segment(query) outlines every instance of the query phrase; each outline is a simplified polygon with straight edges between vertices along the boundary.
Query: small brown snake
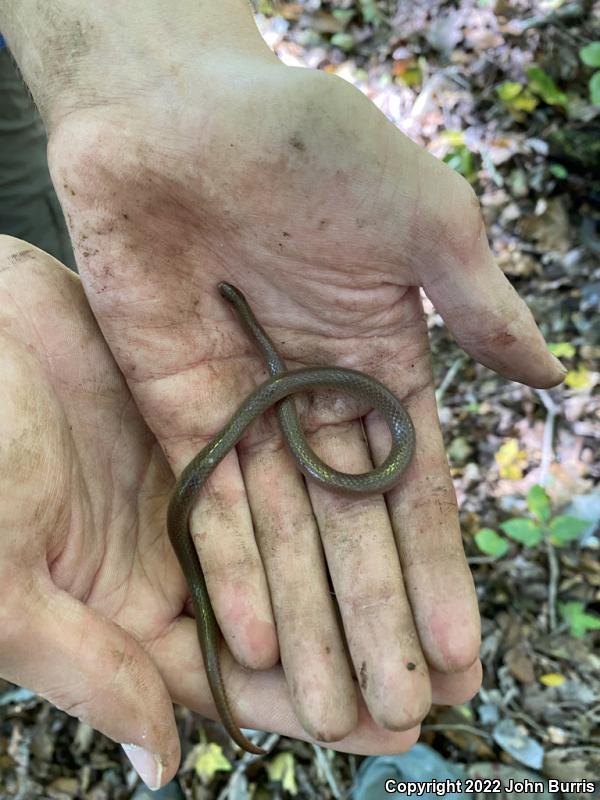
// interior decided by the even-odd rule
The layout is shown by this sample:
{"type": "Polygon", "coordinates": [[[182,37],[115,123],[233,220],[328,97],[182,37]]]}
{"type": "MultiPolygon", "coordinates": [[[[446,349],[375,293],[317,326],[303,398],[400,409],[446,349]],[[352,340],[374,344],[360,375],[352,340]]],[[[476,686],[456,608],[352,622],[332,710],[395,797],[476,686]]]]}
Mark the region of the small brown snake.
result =
{"type": "Polygon", "coordinates": [[[415,435],[410,417],[394,394],[376,379],[354,370],[330,367],[319,367],[288,371],[270,339],[255,318],[242,293],[230,284],[220,283],[218,288],[222,296],[232,304],[248,333],[253,337],[266,360],[268,369],[272,377],[260,386],[243,402],[229,422],[200,453],[196,455],[179,476],[169,505],[167,524],[170,539],[188,584],[196,619],[198,637],[213,698],[223,724],[234,741],[249,753],[264,754],[264,750],[256,746],[243,735],[233,717],[221,675],[218,652],[220,631],[215,617],[203,572],[189,529],[189,516],[196,499],[207,479],[223,458],[237,443],[253,420],[278,403],[277,414],[283,437],[299,468],[305,476],[327,487],[346,493],[370,493],[385,492],[397,484],[414,451],[415,435]],[[316,388],[333,388],[368,402],[382,414],[392,434],[392,447],[384,463],[364,474],[350,474],[338,472],[322,462],[310,448],[300,427],[294,401],[289,395],[316,388]]]}

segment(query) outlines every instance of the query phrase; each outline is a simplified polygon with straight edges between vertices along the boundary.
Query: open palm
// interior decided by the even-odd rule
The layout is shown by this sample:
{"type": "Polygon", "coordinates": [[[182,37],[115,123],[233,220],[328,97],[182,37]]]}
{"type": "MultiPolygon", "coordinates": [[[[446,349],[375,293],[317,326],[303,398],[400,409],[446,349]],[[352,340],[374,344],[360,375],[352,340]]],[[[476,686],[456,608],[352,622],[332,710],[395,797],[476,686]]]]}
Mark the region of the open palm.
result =
{"type": "MultiPolygon", "coordinates": [[[[266,370],[215,287],[223,279],[241,287],[289,366],[328,364],[361,369],[382,380],[404,400],[416,427],[417,454],[400,487],[384,498],[347,498],[304,483],[289,460],[271,417],[258,424],[215,472],[192,517],[192,529],[220,625],[238,663],[267,669],[281,657],[294,706],[305,729],[320,740],[336,740],[349,733],[358,721],[352,667],[368,709],[377,723],[394,730],[411,728],[424,716],[431,700],[431,682],[440,672],[451,673],[466,696],[473,688],[479,637],[475,595],[461,546],[455,500],[436,415],[428,342],[418,292],[422,285],[462,345],[479,360],[506,375],[536,385],[554,384],[562,377],[527,310],[493,262],[475,197],[464,181],[404,137],[356,90],[331,76],[283,67],[269,55],[203,66],[203,82],[197,80],[198,61],[177,64],[178,94],[169,81],[155,83],[150,106],[141,90],[124,109],[108,95],[103,105],[70,113],[51,130],[50,165],[68,219],[87,297],[141,412],[177,473],[226,421],[248,391],[266,376],[266,370]],[[331,596],[326,561],[350,653],[348,660],[331,596]]],[[[345,471],[361,471],[384,456],[388,438],[380,420],[371,415],[360,425],[365,409],[331,393],[305,399],[300,408],[310,440],[324,460],[345,471]]]]}

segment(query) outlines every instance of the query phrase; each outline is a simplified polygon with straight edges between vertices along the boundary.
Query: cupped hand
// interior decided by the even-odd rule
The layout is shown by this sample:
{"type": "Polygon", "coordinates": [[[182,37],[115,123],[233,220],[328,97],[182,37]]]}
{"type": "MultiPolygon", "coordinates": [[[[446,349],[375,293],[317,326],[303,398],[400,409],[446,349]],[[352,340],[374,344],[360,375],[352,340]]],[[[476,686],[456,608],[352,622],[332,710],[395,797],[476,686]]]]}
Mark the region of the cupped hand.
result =
{"type": "MultiPolygon", "coordinates": [[[[172,699],[215,717],[199,650],[194,622],[185,612],[187,590],[165,531],[166,504],[174,483],[171,472],[153,435],[146,426],[89,310],[78,279],[50,257],[29,245],[4,235],[0,241],[0,676],[36,691],[58,706],[123,744],[143,778],[155,788],[173,775],[179,763],[179,742],[172,709],[172,699]]],[[[294,711],[281,667],[250,673],[229,659],[225,663],[225,679],[240,723],[306,738],[294,711]]],[[[394,734],[377,726],[360,703],[358,724],[351,735],[334,745],[339,749],[363,753],[399,752],[410,747],[418,734],[418,727],[394,734]]],[[[441,702],[464,699],[465,681],[460,686],[445,676],[435,676],[434,692],[441,702]]],[[[480,674],[472,669],[466,691],[475,689],[480,674]]]]}
{"type": "MultiPolygon", "coordinates": [[[[177,473],[225,423],[248,392],[266,377],[265,367],[215,287],[223,279],[240,287],[289,366],[334,365],[360,369],[380,379],[404,401],[416,428],[416,455],[400,486],[384,497],[345,497],[304,482],[286,453],[272,415],[256,426],[216,470],[192,515],[192,529],[219,623],[236,661],[249,667],[267,669],[281,658],[296,712],[306,731],[322,740],[336,740],[354,730],[358,715],[353,672],[372,719],[390,730],[412,729],[430,707],[432,683],[441,680],[451,696],[471,694],[478,663],[479,628],[475,594],[461,544],[456,504],[436,412],[429,346],[418,289],[422,285],[461,345],[478,360],[510,378],[538,386],[554,385],[563,376],[529,313],[492,259],[476,198],[465,181],[403,136],[355,89],[331,75],[284,67],[268,53],[197,52],[180,40],[162,49],[160,58],[145,65],[142,55],[128,82],[103,78],[99,99],[52,121],[50,144],[50,168],[68,220],[87,297],[140,410],[177,473]],[[122,93],[113,97],[106,88],[117,85],[122,93]]],[[[321,393],[298,402],[305,428],[316,451],[334,468],[361,472],[384,457],[389,438],[382,422],[349,400],[321,393]]]]}

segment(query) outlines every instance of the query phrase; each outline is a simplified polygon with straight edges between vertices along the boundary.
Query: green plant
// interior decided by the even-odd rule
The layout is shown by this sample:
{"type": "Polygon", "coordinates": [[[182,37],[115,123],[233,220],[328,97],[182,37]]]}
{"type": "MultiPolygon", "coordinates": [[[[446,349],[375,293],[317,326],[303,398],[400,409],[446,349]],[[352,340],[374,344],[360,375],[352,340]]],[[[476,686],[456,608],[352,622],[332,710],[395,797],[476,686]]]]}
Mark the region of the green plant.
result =
{"type": "Polygon", "coordinates": [[[527,85],[518,82],[506,81],[496,86],[496,93],[504,105],[511,113],[517,121],[524,121],[526,114],[532,112],[539,104],[540,100],[548,105],[560,106],[566,109],[567,103],[567,96],[556,84],[552,78],[541,68],[535,65],[528,68],[526,72],[527,78],[527,85]]]}
{"type": "Polygon", "coordinates": [[[375,0],[360,0],[360,4],[361,12],[365,21],[366,22],[376,27],[380,25],[384,22],[384,16],[378,8],[375,0]]]}
{"type": "Polygon", "coordinates": [[[443,158],[444,162],[453,169],[458,172],[469,181],[472,182],[477,178],[477,170],[474,159],[474,154],[468,147],[465,141],[463,131],[448,130],[441,133],[441,138],[448,143],[451,149],[446,154],[443,158]]]}
{"type": "Polygon", "coordinates": [[[559,358],[573,358],[576,354],[576,349],[571,343],[567,342],[559,342],[555,343],[549,343],[548,345],[549,351],[559,358]]]}
{"type": "Polygon", "coordinates": [[[533,111],[538,106],[538,100],[528,88],[521,83],[509,81],[505,81],[496,87],[496,93],[504,105],[518,121],[524,121],[526,113],[533,111]]]}
{"type": "MultiPolygon", "coordinates": [[[[594,41],[579,50],[579,56],[582,62],[587,66],[595,68],[600,68],[600,41],[594,41]]],[[[588,84],[589,90],[590,102],[594,105],[600,105],[600,70],[593,72],[588,84]]]]}
{"type": "Polygon", "coordinates": [[[528,548],[535,547],[546,539],[552,546],[561,547],[579,538],[590,524],[586,521],[571,515],[552,515],[550,501],[546,492],[542,486],[535,484],[527,493],[527,506],[531,516],[522,518],[511,518],[501,523],[499,527],[505,537],[490,528],[482,528],[475,536],[475,541],[480,551],[488,555],[500,558],[506,554],[510,546],[505,536],[528,548]]]}
{"type": "Polygon", "coordinates": [[[569,626],[571,635],[577,638],[583,638],[589,630],[600,630],[600,619],[597,615],[588,613],[583,603],[575,601],[564,603],[560,603],[559,608],[562,618],[569,626]]]}
{"type": "Polygon", "coordinates": [[[532,66],[526,70],[528,81],[528,86],[531,92],[538,96],[548,105],[558,105],[564,107],[567,105],[567,95],[561,90],[560,90],[552,78],[542,69],[536,66],[532,66]]]}
{"type": "Polygon", "coordinates": [[[476,170],[474,166],[473,154],[466,145],[461,145],[456,147],[449,153],[443,159],[446,164],[459,173],[468,180],[471,181],[476,177],[476,170]]]}

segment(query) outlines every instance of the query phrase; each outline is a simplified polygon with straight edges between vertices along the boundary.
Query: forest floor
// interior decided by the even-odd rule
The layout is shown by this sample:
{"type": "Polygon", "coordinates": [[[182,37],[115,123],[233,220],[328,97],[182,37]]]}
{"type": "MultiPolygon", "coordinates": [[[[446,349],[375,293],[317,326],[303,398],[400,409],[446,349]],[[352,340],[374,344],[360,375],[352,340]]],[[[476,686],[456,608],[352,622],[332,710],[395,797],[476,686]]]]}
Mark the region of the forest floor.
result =
{"type": "MultiPolygon", "coordinates": [[[[309,0],[290,2],[256,2],[257,21],[265,39],[286,64],[329,70],[356,85],[408,136],[463,174],[472,184],[481,201],[491,245],[501,267],[532,310],[549,344],[570,370],[563,385],[545,392],[508,382],[466,357],[450,336],[436,312],[424,297],[433,349],[439,411],[459,504],[465,549],[475,577],[482,620],[483,687],[477,697],[457,708],[434,707],[423,725],[422,741],[474,775],[498,774],[499,765],[530,769],[544,777],[572,781],[600,780],[600,402],[600,77],[600,7],[591,2],[562,3],[527,0],[415,0],[309,0]]],[[[118,746],[34,696],[0,681],[0,797],[109,800],[131,798],[138,780],[118,746]]],[[[362,759],[275,736],[273,752],[261,761],[232,750],[219,726],[177,709],[185,757],[178,784],[188,798],[347,798],[362,759]]],[[[573,800],[593,795],[571,792],[573,800]]]]}

